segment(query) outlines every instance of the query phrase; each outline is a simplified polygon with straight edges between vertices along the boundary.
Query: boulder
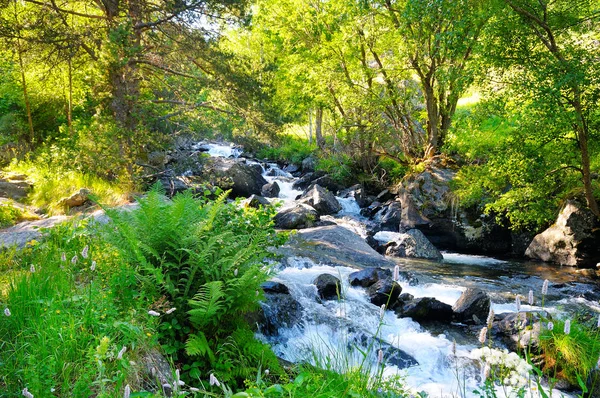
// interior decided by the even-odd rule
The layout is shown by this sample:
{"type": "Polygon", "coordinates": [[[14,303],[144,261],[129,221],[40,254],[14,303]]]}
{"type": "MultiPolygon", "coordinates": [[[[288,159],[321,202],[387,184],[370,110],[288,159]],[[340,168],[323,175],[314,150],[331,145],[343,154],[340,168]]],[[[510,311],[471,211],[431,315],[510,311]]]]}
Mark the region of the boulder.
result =
{"type": "Polygon", "coordinates": [[[539,340],[541,329],[540,315],[536,312],[520,312],[518,313],[510,313],[500,314],[496,316],[491,329],[492,334],[502,342],[509,350],[518,352],[529,347],[532,352],[538,352],[539,346],[539,340]]]}
{"type": "Polygon", "coordinates": [[[86,188],[81,188],[80,190],[74,193],[68,197],[63,198],[59,200],[58,205],[63,207],[68,208],[78,207],[83,205],[89,201],[89,196],[92,192],[86,188]]]}
{"type": "Polygon", "coordinates": [[[368,287],[372,285],[381,280],[390,279],[392,278],[392,273],[390,269],[386,269],[377,267],[370,267],[362,270],[351,273],[348,277],[349,282],[351,286],[355,286],[368,287]]]}
{"type": "Polygon", "coordinates": [[[420,230],[412,229],[405,233],[399,234],[397,238],[392,242],[388,243],[385,254],[389,256],[397,257],[420,258],[436,260],[438,261],[443,259],[441,252],[430,242],[420,230]]]}
{"type": "Polygon", "coordinates": [[[303,309],[299,302],[292,297],[289,293],[269,293],[265,292],[265,299],[261,304],[261,311],[258,315],[257,323],[260,331],[269,336],[276,336],[281,328],[290,328],[300,324],[302,317],[303,309]]]}
{"type": "Polygon", "coordinates": [[[325,215],[334,214],[340,211],[342,207],[333,194],[326,189],[318,185],[314,185],[311,189],[306,191],[299,200],[300,202],[311,206],[321,215],[325,215]]]}
{"type": "Polygon", "coordinates": [[[398,232],[400,227],[401,215],[401,202],[393,201],[387,205],[383,207],[379,210],[375,216],[375,220],[380,224],[378,229],[383,231],[387,231],[398,232]]]}
{"type": "Polygon", "coordinates": [[[333,193],[335,193],[344,188],[343,187],[335,181],[328,175],[324,175],[324,176],[314,179],[306,190],[310,190],[313,186],[314,185],[318,185],[328,190],[333,193]]]}
{"type": "Polygon", "coordinates": [[[314,172],[315,170],[316,164],[316,160],[314,157],[310,156],[306,158],[302,161],[301,169],[302,168],[302,173],[314,172]]]}
{"type": "Polygon", "coordinates": [[[292,186],[293,189],[300,190],[304,191],[306,189],[311,185],[312,181],[313,181],[325,175],[325,173],[321,171],[317,171],[315,172],[310,172],[306,174],[297,180],[292,186]]]}
{"type": "Polygon", "coordinates": [[[375,282],[374,284],[367,288],[367,292],[370,302],[375,305],[380,306],[384,304],[387,306],[389,306],[395,303],[401,293],[402,289],[400,285],[396,282],[390,279],[385,279],[375,282]]]}
{"type": "Polygon", "coordinates": [[[364,188],[359,184],[353,186],[346,189],[339,193],[339,196],[343,198],[354,198],[360,208],[364,208],[370,205],[372,201],[372,197],[367,196],[364,188]]]}
{"type": "Polygon", "coordinates": [[[190,184],[188,178],[183,176],[172,176],[164,175],[158,180],[169,197],[172,197],[179,193],[183,192],[189,189],[194,188],[190,184]]]}
{"type": "Polygon", "coordinates": [[[282,210],[275,215],[274,220],[276,228],[285,229],[297,229],[313,227],[319,219],[319,215],[317,211],[309,205],[303,204],[299,204],[294,207],[282,210]]]}
{"type": "Polygon", "coordinates": [[[459,322],[475,324],[484,324],[489,314],[491,304],[491,300],[488,294],[481,289],[473,288],[468,288],[459,298],[452,308],[454,312],[454,318],[459,322]]]}
{"type": "Polygon", "coordinates": [[[10,179],[0,179],[0,197],[9,198],[9,199],[18,200],[22,199],[26,197],[31,187],[29,183],[23,180],[10,179]]]}
{"type": "Polygon", "coordinates": [[[265,198],[261,196],[255,195],[251,195],[249,198],[244,201],[246,205],[253,208],[257,208],[261,207],[270,206],[270,202],[265,198]]]}
{"type": "Polygon", "coordinates": [[[317,263],[327,264],[333,266],[346,266],[360,269],[366,267],[386,267],[393,268],[395,264],[374,250],[357,234],[339,225],[333,225],[300,230],[289,239],[287,243],[276,250],[277,253],[287,258],[292,257],[306,257],[317,263]]]}
{"type": "Polygon", "coordinates": [[[201,172],[204,179],[212,185],[217,186],[224,190],[231,189],[231,196],[236,197],[248,197],[253,194],[260,195],[263,186],[268,183],[261,174],[258,169],[247,164],[244,159],[236,159],[216,157],[211,157],[205,161],[201,172]]]}
{"type": "Polygon", "coordinates": [[[396,366],[400,369],[406,369],[406,368],[419,365],[416,359],[409,354],[393,346],[381,339],[364,333],[359,333],[350,337],[348,342],[348,346],[353,346],[360,347],[363,353],[368,355],[370,363],[376,363],[378,360],[378,353],[381,349],[384,364],[396,366]]]}
{"type": "Polygon", "coordinates": [[[33,240],[40,240],[44,235],[46,229],[51,228],[68,220],[70,218],[66,216],[55,216],[35,221],[31,221],[23,222],[8,228],[0,231],[0,249],[2,248],[15,247],[20,249],[25,247],[27,243],[33,240]]]}
{"type": "Polygon", "coordinates": [[[530,258],[555,263],[562,265],[590,268],[595,266],[600,260],[600,233],[598,220],[592,212],[580,204],[574,201],[568,201],[560,213],[554,225],[536,236],[526,250],[525,255],[530,258]]]}
{"type": "Polygon", "coordinates": [[[405,230],[417,228],[423,232],[426,236],[438,249],[469,253],[491,255],[506,255],[511,253],[513,241],[510,229],[506,226],[498,224],[494,215],[483,214],[482,210],[476,206],[464,208],[452,192],[450,187],[458,168],[447,158],[443,156],[437,156],[429,161],[422,172],[413,174],[406,177],[399,186],[397,198],[402,204],[400,227],[405,230]]]}
{"type": "MultiPolygon", "coordinates": [[[[161,391],[162,395],[169,397],[172,396],[173,390],[172,386],[173,386],[175,382],[171,366],[168,360],[156,349],[152,349],[147,351],[141,356],[139,361],[145,372],[145,378],[150,384],[147,389],[153,392],[161,391]]],[[[136,371],[131,373],[135,375],[136,371]]]]}
{"type": "Polygon", "coordinates": [[[376,200],[380,202],[385,202],[389,200],[393,200],[395,195],[389,190],[391,189],[386,189],[382,191],[377,195],[376,196],[376,200]]]}
{"type": "Polygon", "coordinates": [[[340,280],[336,277],[330,274],[321,274],[312,282],[316,286],[318,295],[322,299],[327,300],[336,299],[341,297],[341,285],[340,280]]]}
{"type": "Polygon", "coordinates": [[[283,169],[284,172],[292,174],[297,173],[300,169],[297,165],[293,164],[287,164],[283,169]]]}
{"type": "Polygon", "coordinates": [[[261,190],[262,196],[270,198],[274,198],[279,196],[280,191],[280,187],[276,181],[264,185],[261,190]]]}
{"type": "Polygon", "coordinates": [[[409,317],[418,322],[451,322],[453,315],[453,311],[451,306],[437,300],[437,299],[429,297],[421,297],[404,303],[404,305],[400,306],[395,310],[397,314],[405,317],[409,317]]]}
{"type": "Polygon", "coordinates": [[[270,293],[289,294],[289,288],[284,284],[279,282],[271,281],[267,281],[263,283],[262,282],[261,287],[265,293],[270,293]]]}

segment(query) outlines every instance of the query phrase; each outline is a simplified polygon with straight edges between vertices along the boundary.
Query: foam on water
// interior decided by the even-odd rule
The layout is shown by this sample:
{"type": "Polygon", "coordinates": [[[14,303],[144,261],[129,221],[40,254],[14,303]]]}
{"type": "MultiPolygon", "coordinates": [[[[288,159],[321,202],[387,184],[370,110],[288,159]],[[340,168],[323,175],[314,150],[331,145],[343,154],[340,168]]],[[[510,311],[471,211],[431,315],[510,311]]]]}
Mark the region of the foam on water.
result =
{"type": "Polygon", "coordinates": [[[455,253],[446,252],[442,252],[443,257],[443,261],[447,263],[461,264],[478,265],[491,265],[504,264],[508,262],[490,257],[475,255],[471,255],[455,253]]]}
{"type": "Polygon", "coordinates": [[[224,144],[215,144],[209,143],[211,144],[202,144],[201,147],[208,148],[207,152],[210,156],[217,157],[231,157],[238,158],[242,152],[242,150],[233,146],[233,144],[226,145],[224,144]]]}

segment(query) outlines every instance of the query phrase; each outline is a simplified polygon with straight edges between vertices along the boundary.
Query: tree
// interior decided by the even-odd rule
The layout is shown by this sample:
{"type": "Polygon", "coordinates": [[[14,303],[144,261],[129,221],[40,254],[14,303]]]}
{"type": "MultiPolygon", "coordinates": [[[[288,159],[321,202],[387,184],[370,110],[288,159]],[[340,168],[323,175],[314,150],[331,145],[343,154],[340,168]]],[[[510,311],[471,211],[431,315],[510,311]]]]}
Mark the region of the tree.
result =
{"type": "Polygon", "coordinates": [[[475,71],[472,62],[483,29],[490,15],[491,9],[487,3],[476,0],[409,0],[401,1],[386,0],[381,3],[387,11],[393,26],[401,32],[401,41],[398,45],[407,58],[409,65],[417,74],[425,99],[427,118],[427,140],[424,157],[429,158],[436,154],[443,145],[454,115],[458,101],[472,82],[475,71]]]}
{"type": "Polygon", "coordinates": [[[573,150],[571,143],[575,143],[575,149],[579,154],[579,161],[573,165],[566,156],[560,168],[548,172],[576,170],[580,173],[584,196],[589,207],[596,215],[600,214],[594,191],[591,168],[590,139],[598,137],[598,102],[600,98],[600,71],[597,66],[600,55],[600,49],[597,44],[600,13],[600,4],[593,0],[580,0],[574,1],[560,0],[550,2],[542,0],[504,0],[507,12],[499,14],[494,36],[489,42],[488,57],[496,67],[504,71],[515,95],[521,98],[526,106],[536,110],[551,122],[543,131],[530,130],[530,134],[537,137],[541,144],[552,142],[562,142],[567,151],[573,150]]]}

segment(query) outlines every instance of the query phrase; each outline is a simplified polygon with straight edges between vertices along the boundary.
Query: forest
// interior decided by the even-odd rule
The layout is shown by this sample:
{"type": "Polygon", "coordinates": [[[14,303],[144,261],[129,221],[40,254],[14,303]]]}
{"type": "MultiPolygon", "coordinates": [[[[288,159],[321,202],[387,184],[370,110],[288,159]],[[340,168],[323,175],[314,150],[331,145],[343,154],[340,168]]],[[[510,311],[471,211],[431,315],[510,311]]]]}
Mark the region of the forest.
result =
{"type": "MultiPolygon", "coordinates": [[[[600,0],[0,0],[0,228],[62,218],[69,220],[30,238],[20,247],[0,247],[0,375],[0,396],[129,397],[182,395],[204,397],[498,397],[600,397],[600,327],[598,290],[600,251],[600,0]],[[294,285],[283,264],[302,255],[285,253],[296,239],[308,239],[300,229],[341,223],[331,214],[350,214],[343,193],[353,185],[362,237],[394,274],[382,306],[371,299],[377,321],[357,365],[345,349],[330,347],[344,366],[315,348],[310,361],[290,360],[277,349],[283,343],[252,325],[271,322],[263,304],[282,294],[271,283],[294,285]],[[388,314],[406,318],[411,304],[394,295],[394,286],[418,297],[405,274],[425,272],[419,263],[386,263],[394,255],[380,233],[422,231],[447,259],[446,251],[496,257],[517,267],[493,278],[509,278],[510,292],[489,292],[492,304],[466,329],[423,328],[432,339],[442,334],[449,353],[442,362],[456,373],[452,383],[443,382],[447,395],[436,395],[401,370],[392,376],[384,360],[393,344],[385,334],[388,314]],[[573,263],[523,253],[535,236],[556,226],[574,202],[587,228],[573,263]],[[523,320],[515,348],[493,349],[497,326],[509,318],[497,312],[510,296],[523,320]],[[276,197],[283,198],[287,182],[305,223],[283,228],[280,220],[289,203],[244,202],[251,192],[265,196],[266,182],[277,185],[276,197]],[[561,264],[527,276],[540,281],[541,301],[527,285],[511,285],[526,258],[561,264]],[[219,145],[237,150],[248,160],[243,166],[229,158],[226,175],[219,174],[220,163],[206,155],[219,145]],[[333,193],[335,211],[322,210],[306,193],[315,188],[314,180],[333,193]],[[468,372],[461,352],[477,347],[486,364],[482,372],[468,372]],[[578,295],[586,304],[576,311],[548,291],[548,278],[555,292],[578,295]],[[239,173],[261,185],[256,192],[235,191],[239,173]],[[397,204],[398,217],[391,229],[386,223],[397,204]],[[100,208],[109,224],[88,216],[100,208]],[[441,192],[435,176],[451,175],[441,192]],[[472,230],[483,231],[485,243],[472,240],[472,230]],[[537,335],[521,345],[521,334],[537,335]],[[521,311],[520,295],[530,308],[521,311]],[[264,177],[251,174],[253,164],[264,177]],[[296,185],[312,173],[305,186],[296,185]]],[[[346,303],[354,290],[338,280],[348,278],[344,265],[328,269],[338,303],[346,303]]],[[[472,323],[472,319],[458,321],[455,303],[452,327],[472,323]]],[[[448,307],[472,287],[462,284],[448,307]]]]}

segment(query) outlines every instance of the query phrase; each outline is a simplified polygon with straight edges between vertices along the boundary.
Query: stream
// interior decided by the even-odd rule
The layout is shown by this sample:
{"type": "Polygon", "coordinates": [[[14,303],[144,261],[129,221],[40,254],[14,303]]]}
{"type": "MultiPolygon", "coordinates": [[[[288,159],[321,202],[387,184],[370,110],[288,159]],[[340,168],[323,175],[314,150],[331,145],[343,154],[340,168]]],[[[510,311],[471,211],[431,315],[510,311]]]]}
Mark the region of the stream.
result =
{"type": "MultiPolygon", "coordinates": [[[[448,324],[424,327],[409,318],[398,318],[393,311],[385,311],[381,317],[380,308],[370,303],[364,288],[350,286],[347,276],[356,269],[316,264],[308,258],[288,258],[277,266],[277,272],[272,279],[287,285],[291,294],[303,307],[303,316],[300,325],[280,330],[276,336],[267,336],[259,333],[259,338],[270,344],[277,355],[290,362],[308,362],[342,371],[361,366],[373,372],[377,370],[377,353],[369,347],[373,340],[386,343],[411,355],[419,364],[403,369],[388,363],[383,367],[383,377],[400,376],[414,392],[424,391],[431,397],[465,397],[478,396],[471,393],[481,383],[481,369],[470,357],[471,350],[480,347],[476,332],[468,332],[463,328],[448,324]],[[342,300],[319,301],[313,280],[322,273],[332,274],[342,281],[342,300]],[[357,347],[368,352],[366,363],[357,347]]],[[[487,257],[445,252],[442,263],[424,260],[390,258],[404,271],[408,271],[418,279],[417,285],[400,281],[403,293],[409,293],[416,297],[433,297],[452,306],[467,287],[477,287],[488,292],[492,300],[492,308],[496,314],[516,312],[515,295],[519,294],[523,300],[522,311],[541,310],[541,291],[544,280],[548,278],[550,285],[544,308],[555,316],[564,317],[585,307],[599,313],[596,288],[572,269],[541,263],[505,261],[487,257]],[[526,304],[529,289],[534,290],[535,300],[533,307],[526,304]]],[[[297,195],[303,193],[292,188],[295,178],[274,163],[248,162],[261,164],[263,175],[268,182],[277,182],[280,187],[279,198],[270,200],[281,201],[283,207],[292,206],[297,195]]],[[[360,209],[354,198],[337,198],[343,209],[336,215],[323,217],[365,238],[368,220],[360,215],[360,209]]],[[[226,145],[210,144],[208,153],[212,156],[239,156],[241,151],[226,145]]],[[[570,395],[555,390],[555,396],[570,395]]],[[[537,392],[530,390],[528,396],[538,396],[537,392]]],[[[498,396],[506,396],[499,389],[498,396]]]]}

